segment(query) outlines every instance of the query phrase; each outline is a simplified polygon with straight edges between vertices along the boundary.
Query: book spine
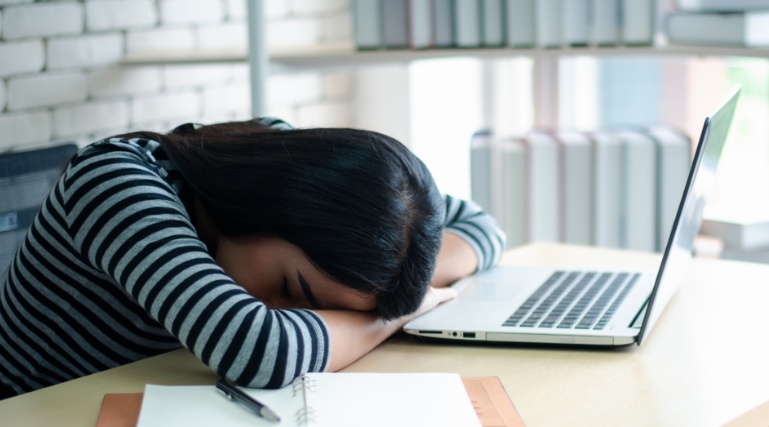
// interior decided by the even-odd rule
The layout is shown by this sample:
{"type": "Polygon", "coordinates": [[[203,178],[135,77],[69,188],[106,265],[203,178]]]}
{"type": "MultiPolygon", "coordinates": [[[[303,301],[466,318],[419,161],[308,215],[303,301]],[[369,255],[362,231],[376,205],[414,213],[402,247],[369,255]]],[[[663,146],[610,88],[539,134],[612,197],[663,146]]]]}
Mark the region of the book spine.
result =
{"type": "Polygon", "coordinates": [[[384,42],[382,30],[382,15],[381,0],[354,0],[353,6],[355,46],[360,50],[367,50],[380,49],[384,47],[384,42]]]}

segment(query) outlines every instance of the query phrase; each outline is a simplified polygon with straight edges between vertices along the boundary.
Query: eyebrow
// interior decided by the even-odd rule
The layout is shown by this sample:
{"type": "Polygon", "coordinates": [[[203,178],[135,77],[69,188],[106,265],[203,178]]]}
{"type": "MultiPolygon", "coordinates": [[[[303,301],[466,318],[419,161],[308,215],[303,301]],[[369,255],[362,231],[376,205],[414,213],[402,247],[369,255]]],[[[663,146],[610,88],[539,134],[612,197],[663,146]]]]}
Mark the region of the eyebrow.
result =
{"type": "Polygon", "coordinates": [[[309,284],[303,276],[299,270],[297,270],[298,280],[300,284],[302,290],[305,296],[309,303],[313,308],[317,309],[321,308],[318,301],[312,292],[309,284]]]}

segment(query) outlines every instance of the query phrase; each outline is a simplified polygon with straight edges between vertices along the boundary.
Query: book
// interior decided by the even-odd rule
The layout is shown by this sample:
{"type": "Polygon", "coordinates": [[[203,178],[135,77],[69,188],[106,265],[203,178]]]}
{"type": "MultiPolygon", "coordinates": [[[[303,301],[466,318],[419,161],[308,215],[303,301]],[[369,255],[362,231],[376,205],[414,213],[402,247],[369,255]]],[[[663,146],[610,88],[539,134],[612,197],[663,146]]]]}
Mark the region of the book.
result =
{"type": "Polygon", "coordinates": [[[384,42],[382,30],[382,13],[381,4],[382,0],[354,0],[353,8],[354,37],[356,48],[360,50],[367,50],[380,49],[384,47],[384,42]]]}
{"type": "Polygon", "coordinates": [[[676,0],[675,5],[678,10],[685,11],[692,11],[696,12],[705,11],[723,12],[752,10],[769,9],[769,0],[676,0]]]}
{"type": "Polygon", "coordinates": [[[765,29],[769,23],[769,11],[755,11],[751,12],[713,13],[672,13],[668,15],[665,24],[666,33],[669,43],[674,44],[699,45],[733,46],[754,47],[769,46],[769,33],[765,29]]]}
{"type": "Polygon", "coordinates": [[[433,30],[433,0],[408,0],[408,44],[411,49],[425,49],[434,47],[433,30]]]}
{"type": "Polygon", "coordinates": [[[590,44],[596,46],[611,46],[619,44],[620,34],[620,19],[619,0],[591,0],[590,15],[589,19],[590,25],[590,44]]]}
{"type": "Polygon", "coordinates": [[[409,46],[409,34],[408,17],[409,13],[408,0],[382,0],[382,22],[383,42],[386,49],[403,49],[409,46]]]}
{"type": "Polygon", "coordinates": [[[545,48],[556,48],[562,46],[562,34],[561,30],[562,22],[562,4],[561,0],[536,0],[535,19],[536,42],[538,47],[545,48]]]}
{"type": "Polygon", "coordinates": [[[535,0],[507,0],[505,11],[506,23],[505,25],[507,46],[517,48],[528,48],[532,47],[536,44],[535,17],[536,8],[535,5],[535,0]]]}
{"type": "Polygon", "coordinates": [[[490,130],[482,130],[474,133],[471,139],[470,148],[470,183],[471,199],[487,212],[496,218],[499,218],[495,199],[497,199],[496,182],[500,181],[494,176],[498,169],[492,163],[498,158],[495,154],[495,146],[494,137],[490,130]]]}
{"type": "Polygon", "coordinates": [[[626,45],[650,45],[653,43],[655,22],[655,0],[620,0],[621,20],[621,42],[626,45]]]}
{"type": "Polygon", "coordinates": [[[562,20],[562,43],[566,46],[587,46],[589,39],[589,22],[590,0],[569,0],[563,2],[561,18],[562,20]]]}
{"type": "Polygon", "coordinates": [[[527,240],[531,242],[543,241],[548,242],[558,242],[560,238],[560,228],[559,213],[561,209],[560,202],[559,160],[558,145],[556,141],[549,133],[542,131],[533,131],[526,134],[523,140],[526,147],[527,157],[527,204],[527,240]]]}
{"type": "Polygon", "coordinates": [[[657,216],[656,177],[656,144],[650,136],[637,131],[621,131],[616,134],[622,140],[623,150],[621,163],[623,172],[622,181],[622,221],[622,248],[641,251],[654,252],[657,246],[657,229],[656,220],[657,216]]]}
{"type": "Polygon", "coordinates": [[[507,236],[507,247],[509,248],[521,245],[527,242],[526,225],[526,148],[524,142],[518,138],[503,138],[497,144],[497,149],[501,171],[499,172],[500,182],[500,223],[507,236]]]}
{"type": "Polygon", "coordinates": [[[592,241],[593,204],[592,199],[592,180],[593,164],[592,147],[590,141],[584,133],[560,131],[554,135],[559,145],[559,167],[561,194],[561,204],[560,217],[561,230],[560,241],[575,244],[590,245],[592,241]]]}
{"type": "Polygon", "coordinates": [[[481,45],[487,47],[502,47],[505,43],[505,37],[506,33],[504,25],[505,19],[504,8],[506,0],[481,0],[481,45]]]}
{"type": "Polygon", "coordinates": [[[622,215],[621,211],[622,195],[622,142],[620,138],[611,132],[596,132],[589,134],[593,144],[593,244],[600,247],[621,248],[622,244],[622,215]]]}
{"type": "Polygon", "coordinates": [[[433,0],[433,30],[434,44],[436,48],[448,48],[454,46],[454,40],[453,31],[454,19],[453,0],[433,0]]]}
{"type": "Polygon", "coordinates": [[[662,126],[648,128],[646,132],[653,138],[657,146],[657,238],[656,250],[661,251],[665,249],[681,199],[691,165],[691,142],[688,136],[671,128],[662,126]]]}
{"type": "Polygon", "coordinates": [[[472,48],[481,46],[481,12],[480,3],[476,1],[460,0],[454,0],[453,7],[455,13],[453,14],[454,24],[454,43],[456,47],[465,48],[472,48]]]}

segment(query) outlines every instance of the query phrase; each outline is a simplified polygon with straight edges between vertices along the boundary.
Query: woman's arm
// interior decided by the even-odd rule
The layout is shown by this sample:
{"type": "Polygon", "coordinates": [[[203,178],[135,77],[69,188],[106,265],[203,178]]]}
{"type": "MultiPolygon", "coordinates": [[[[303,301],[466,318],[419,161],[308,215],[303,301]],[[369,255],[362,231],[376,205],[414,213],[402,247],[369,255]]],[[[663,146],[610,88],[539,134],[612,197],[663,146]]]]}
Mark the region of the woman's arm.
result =
{"type": "Polygon", "coordinates": [[[445,195],[446,214],[445,221],[446,230],[441,248],[437,260],[436,268],[431,285],[438,287],[446,286],[461,278],[479,271],[488,269],[497,264],[506,245],[506,235],[493,217],[473,202],[456,198],[449,195],[445,195]]]}
{"type": "Polygon", "coordinates": [[[444,232],[441,248],[438,255],[434,274],[431,283],[432,286],[438,288],[447,286],[459,279],[475,272],[478,268],[478,256],[476,252],[470,244],[460,236],[451,232],[444,232]]]}
{"type": "Polygon", "coordinates": [[[391,321],[384,321],[372,312],[361,312],[342,310],[322,310],[316,311],[325,322],[328,328],[331,342],[329,363],[327,369],[329,371],[337,371],[347,366],[372,350],[401,328],[410,320],[432,309],[441,303],[451,299],[457,294],[451,288],[436,289],[431,287],[417,312],[391,321]]]}

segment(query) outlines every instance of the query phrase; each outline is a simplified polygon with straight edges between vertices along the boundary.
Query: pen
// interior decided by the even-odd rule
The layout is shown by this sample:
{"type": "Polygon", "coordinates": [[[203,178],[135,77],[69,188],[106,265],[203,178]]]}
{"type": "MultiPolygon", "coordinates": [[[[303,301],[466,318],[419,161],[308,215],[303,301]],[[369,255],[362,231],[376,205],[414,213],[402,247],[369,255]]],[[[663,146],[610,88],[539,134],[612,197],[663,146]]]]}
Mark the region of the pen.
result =
{"type": "Polygon", "coordinates": [[[242,404],[253,411],[258,415],[268,420],[276,422],[280,422],[280,417],[273,411],[265,405],[242,391],[235,386],[221,378],[216,384],[216,388],[223,393],[226,398],[235,402],[242,404]]]}

